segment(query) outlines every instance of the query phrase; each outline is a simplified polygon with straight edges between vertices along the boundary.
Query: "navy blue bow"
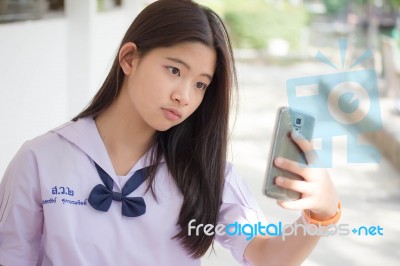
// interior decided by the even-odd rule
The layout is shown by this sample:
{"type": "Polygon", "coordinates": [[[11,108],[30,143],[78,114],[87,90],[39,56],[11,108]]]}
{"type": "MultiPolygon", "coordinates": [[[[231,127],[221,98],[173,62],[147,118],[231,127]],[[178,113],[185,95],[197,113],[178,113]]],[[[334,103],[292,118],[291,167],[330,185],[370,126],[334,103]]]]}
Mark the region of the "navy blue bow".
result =
{"type": "Polygon", "coordinates": [[[113,191],[113,181],[111,177],[99,166],[95,163],[96,168],[99,175],[104,184],[105,185],[99,184],[94,187],[91,192],[88,199],[89,204],[95,209],[100,211],[107,212],[111,206],[112,200],[122,202],[122,215],[129,217],[136,217],[142,215],[146,212],[146,205],[142,197],[126,197],[131,193],[139,187],[145,180],[144,169],[140,169],[133,174],[127,182],[122,189],[122,193],[116,192],[113,191]]]}

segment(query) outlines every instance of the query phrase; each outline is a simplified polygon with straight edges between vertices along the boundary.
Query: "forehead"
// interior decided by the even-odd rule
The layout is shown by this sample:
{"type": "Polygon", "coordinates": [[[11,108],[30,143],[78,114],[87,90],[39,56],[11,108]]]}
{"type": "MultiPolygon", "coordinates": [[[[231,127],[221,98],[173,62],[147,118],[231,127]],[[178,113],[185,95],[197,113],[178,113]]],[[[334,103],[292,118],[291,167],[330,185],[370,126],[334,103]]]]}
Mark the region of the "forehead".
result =
{"type": "Polygon", "coordinates": [[[213,74],[216,66],[216,50],[199,42],[186,42],[184,43],[180,43],[172,46],[153,49],[148,55],[151,58],[159,60],[168,60],[168,58],[173,58],[178,59],[184,62],[189,66],[191,70],[198,72],[213,74]]]}

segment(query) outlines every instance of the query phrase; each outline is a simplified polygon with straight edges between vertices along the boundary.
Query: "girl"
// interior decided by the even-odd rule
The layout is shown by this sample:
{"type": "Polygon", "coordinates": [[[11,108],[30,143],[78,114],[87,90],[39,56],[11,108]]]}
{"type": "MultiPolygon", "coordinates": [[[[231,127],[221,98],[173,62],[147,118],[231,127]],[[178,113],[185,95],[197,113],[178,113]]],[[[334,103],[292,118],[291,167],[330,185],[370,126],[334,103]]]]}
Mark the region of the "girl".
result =
{"type": "MultiPolygon", "coordinates": [[[[231,88],[236,85],[236,75],[230,42],[223,22],[214,12],[189,0],[160,0],[146,7],[133,22],[123,39],[108,77],[88,107],[71,121],[45,134],[25,143],[9,165],[0,187],[0,265],[200,265],[200,257],[205,254],[215,239],[228,249],[240,263],[252,265],[298,265],[304,260],[318,241],[318,236],[287,237],[285,241],[280,237],[256,236],[249,241],[245,235],[218,234],[213,229],[216,225],[265,223],[265,219],[246,187],[226,161],[226,154],[231,88]]],[[[291,161],[277,157],[275,162],[277,166],[303,176],[305,181],[292,181],[279,176],[276,181],[279,186],[302,192],[302,199],[291,202],[278,202],[283,208],[307,210],[296,223],[335,222],[339,215],[337,194],[325,170],[302,167],[291,161]]],[[[312,152],[312,144],[296,136],[295,141],[303,151],[312,152]]]]}

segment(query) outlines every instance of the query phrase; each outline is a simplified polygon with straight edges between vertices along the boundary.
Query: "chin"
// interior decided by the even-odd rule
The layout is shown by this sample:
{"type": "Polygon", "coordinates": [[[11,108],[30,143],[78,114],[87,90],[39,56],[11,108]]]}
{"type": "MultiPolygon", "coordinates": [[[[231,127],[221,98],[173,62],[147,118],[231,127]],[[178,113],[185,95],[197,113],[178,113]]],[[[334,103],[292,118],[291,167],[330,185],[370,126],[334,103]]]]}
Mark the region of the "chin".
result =
{"type": "Polygon", "coordinates": [[[165,119],[160,120],[156,119],[150,120],[150,118],[147,122],[148,126],[149,126],[155,130],[161,132],[169,130],[169,129],[182,123],[185,120],[172,121],[165,119]]]}
{"type": "Polygon", "coordinates": [[[168,127],[166,128],[164,127],[160,128],[162,127],[155,129],[159,132],[163,132],[166,131],[172,127],[168,127]]]}
{"type": "Polygon", "coordinates": [[[164,124],[160,125],[161,124],[157,125],[153,125],[152,127],[157,131],[161,132],[166,131],[175,126],[174,124],[164,124]]]}

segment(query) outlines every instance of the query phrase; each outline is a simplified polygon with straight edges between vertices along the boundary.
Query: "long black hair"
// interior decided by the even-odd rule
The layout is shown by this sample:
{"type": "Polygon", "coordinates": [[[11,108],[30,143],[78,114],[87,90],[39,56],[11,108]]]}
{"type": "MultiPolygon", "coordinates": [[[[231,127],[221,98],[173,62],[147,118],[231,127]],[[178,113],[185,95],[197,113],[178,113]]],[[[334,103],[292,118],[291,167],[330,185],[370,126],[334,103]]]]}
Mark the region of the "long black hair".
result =
{"type": "MultiPolygon", "coordinates": [[[[226,29],[220,17],[213,11],[190,0],[159,0],[147,6],[136,18],[127,31],[121,43],[120,48],[126,43],[131,42],[136,44],[139,54],[143,56],[155,48],[172,46],[184,42],[199,42],[215,50],[217,56],[216,69],[212,80],[198,109],[183,122],[165,131],[157,132],[154,141],[155,150],[151,155],[151,159],[154,166],[149,170],[148,187],[155,196],[153,187],[157,164],[164,155],[169,170],[183,196],[183,201],[178,220],[181,230],[174,238],[179,239],[183,247],[194,259],[203,256],[213,242],[214,235],[209,236],[202,233],[198,236],[187,234],[189,221],[195,218],[197,223],[216,225],[218,217],[222,196],[227,148],[230,109],[232,88],[236,88],[237,81],[231,45],[226,29]]],[[[117,54],[108,76],[88,107],[75,117],[74,121],[80,118],[90,116],[96,117],[114,101],[120,92],[124,77],[117,54]]]]}

